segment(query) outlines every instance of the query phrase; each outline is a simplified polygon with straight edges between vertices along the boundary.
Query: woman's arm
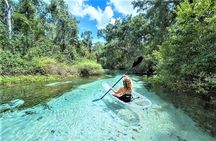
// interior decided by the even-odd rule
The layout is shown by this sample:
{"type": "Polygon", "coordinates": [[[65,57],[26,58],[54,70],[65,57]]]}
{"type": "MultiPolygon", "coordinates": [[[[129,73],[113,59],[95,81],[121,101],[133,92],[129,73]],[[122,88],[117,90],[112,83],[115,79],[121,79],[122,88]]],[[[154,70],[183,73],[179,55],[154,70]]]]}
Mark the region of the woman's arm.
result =
{"type": "Polygon", "coordinates": [[[121,87],[116,93],[115,91],[113,95],[118,97],[122,96],[124,91],[124,87],[121,87]]]}

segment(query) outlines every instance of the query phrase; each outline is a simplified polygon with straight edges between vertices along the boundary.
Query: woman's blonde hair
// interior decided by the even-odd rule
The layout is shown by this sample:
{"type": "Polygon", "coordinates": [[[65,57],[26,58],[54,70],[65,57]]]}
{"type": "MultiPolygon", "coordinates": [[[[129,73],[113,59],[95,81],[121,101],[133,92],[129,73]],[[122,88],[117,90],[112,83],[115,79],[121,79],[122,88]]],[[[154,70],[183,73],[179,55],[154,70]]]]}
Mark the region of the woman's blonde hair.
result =
{"type": "Polygon", "coordinates": [[[126,89],[132,91],[132,82],[129,78],[129,77],[126,76],[123,81],[124,85],[125,88],[126,86],[126,89]]]}

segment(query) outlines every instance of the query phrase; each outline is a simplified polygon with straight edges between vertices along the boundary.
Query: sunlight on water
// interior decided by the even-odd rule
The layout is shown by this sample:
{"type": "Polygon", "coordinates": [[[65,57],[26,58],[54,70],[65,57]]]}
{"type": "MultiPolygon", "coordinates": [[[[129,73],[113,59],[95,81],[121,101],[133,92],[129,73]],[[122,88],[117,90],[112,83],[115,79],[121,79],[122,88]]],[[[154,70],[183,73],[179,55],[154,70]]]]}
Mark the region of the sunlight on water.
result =
{"type": "Polygon", "coordinates": [[[123,141],[182,141],[215,141],[215,139],[210,136],[196,125],[191,119],[179,109],[177,109],[171,104],[167,103],[154,94],[147,91],[143,86],[142,81],[134,82],[134,90],[144,95],[152,101],[153,105],[147,111],[134,111],[124,107],[112,101],[111,97],[107,95],[104,99],[93,103],[92,100],[98,98],[104,94],[101,84],[106,81],[112,83],[121,77],[117,76],[114,78],[98,80],[94,82],[83,85],[60,96],[51,100],[45,105],[35,106],[35,107],[26,109],[26,110],[2,113],[0,119],[1,119],[0,134],[1,140],[8,141],[14,140],[19,141],[29,140],[34,141],[38,140],[63,141],[67,140],[76,141],[85,141],[89,140],[94,141],[110,140],[123,141]]]}

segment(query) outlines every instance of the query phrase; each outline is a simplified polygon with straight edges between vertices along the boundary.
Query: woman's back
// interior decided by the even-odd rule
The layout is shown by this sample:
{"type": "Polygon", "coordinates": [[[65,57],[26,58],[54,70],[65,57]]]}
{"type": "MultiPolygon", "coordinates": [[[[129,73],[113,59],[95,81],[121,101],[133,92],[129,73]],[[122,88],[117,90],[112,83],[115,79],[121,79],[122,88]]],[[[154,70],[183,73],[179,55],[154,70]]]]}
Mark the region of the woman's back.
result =
{"type": "Polygon", "coordinates": [[[123,81],[123,86],[119,88],[120,89],[116,92],[115,92],[114,96],[118,97],[119,99],[125,102],[129,102],[131,101],[132,93],[132,81],[127,77],[125,77],[123,81]]]}

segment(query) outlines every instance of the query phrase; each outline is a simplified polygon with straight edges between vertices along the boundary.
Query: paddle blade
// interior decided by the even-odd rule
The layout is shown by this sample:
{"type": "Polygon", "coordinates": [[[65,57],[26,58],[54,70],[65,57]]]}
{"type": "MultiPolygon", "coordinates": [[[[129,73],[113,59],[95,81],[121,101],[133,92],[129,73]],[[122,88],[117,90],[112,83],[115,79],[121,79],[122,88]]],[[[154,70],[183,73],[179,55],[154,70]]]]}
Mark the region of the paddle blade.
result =
{"type": "Polygon", "coordinates": [[[91,101],[94,102],[101,100],[101,98],[97,99],[91,101]]]}
{"type": "Polygon", "coordinates": [[[143,59],[143,57],[141,56],[139,57],[138,58],[135,62],[134,62],[132,67],[134,67],[141,63],[143,59]]]}

